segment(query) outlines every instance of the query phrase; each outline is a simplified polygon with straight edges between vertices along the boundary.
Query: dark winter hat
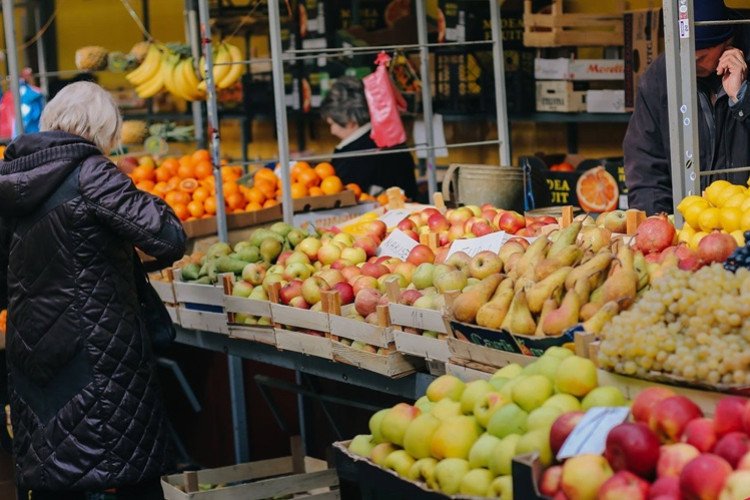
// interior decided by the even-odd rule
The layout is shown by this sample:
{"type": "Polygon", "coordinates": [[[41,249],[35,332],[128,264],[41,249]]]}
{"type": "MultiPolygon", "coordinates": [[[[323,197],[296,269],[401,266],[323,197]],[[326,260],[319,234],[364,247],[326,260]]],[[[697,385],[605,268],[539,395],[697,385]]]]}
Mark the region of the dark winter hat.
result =
{"type": "MultiPolygon", "coordinates": [[[[695,46],[696,50],[704,49],[718,45],[729,39],[733,34],[733,29],[731,25],[713,25],[709,26],[695,26],[695,46]]],[[[727,20],[729,17],[727,8],[722,0],[694,0],[694,18],[696,22],[703,21],[710,21],[727,20]]]]}

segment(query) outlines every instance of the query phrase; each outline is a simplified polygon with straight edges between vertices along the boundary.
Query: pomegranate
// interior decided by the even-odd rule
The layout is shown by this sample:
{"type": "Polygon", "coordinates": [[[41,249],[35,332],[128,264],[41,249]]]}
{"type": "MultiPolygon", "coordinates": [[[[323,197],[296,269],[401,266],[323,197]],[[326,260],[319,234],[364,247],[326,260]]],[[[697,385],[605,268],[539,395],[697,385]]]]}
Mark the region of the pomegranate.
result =
{"type": "Polygon", "coordinates": [[[702,238],[698,246],[698,254],[701,260],[705,263],[720,262],[724,262],[730,255],[737,246],[736,240],[730,235],[717,230],[702,238]]]}
{"type": "Polygon", "coordinates": [[[667,215],[662,213],[648,218],[639,226],[635,238],[635,248],[646,254],[663,251],[673,243],[676,233],[675,229],[671,222],[668,220],[667,215]]]}
{"type": "Polygon", "coordinates": [[[678,260],[678,267],[682,270],[694,271],[700,268],[702,265],[701,259],[697,253],[684,244],[680,244],[674,253],[678,260]]]}

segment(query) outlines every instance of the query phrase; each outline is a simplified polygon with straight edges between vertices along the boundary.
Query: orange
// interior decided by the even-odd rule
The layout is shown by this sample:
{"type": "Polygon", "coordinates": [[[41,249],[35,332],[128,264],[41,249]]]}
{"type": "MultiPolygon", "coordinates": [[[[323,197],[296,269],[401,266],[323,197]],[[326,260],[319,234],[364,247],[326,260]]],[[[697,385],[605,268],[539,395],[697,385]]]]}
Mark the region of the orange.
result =
{"type": "Polygon", "coordinates": [[[262,209],[262,205],[256,202],[251,202],[246,205],[246,206],[244,210],[247,211],[254,211],[262,209]]]}
{"type": "Polygon", "coordinates": [[[243,195],[237,191],[226,196],[225,202],[227,206],[234,210],[234,209],[243,208],[247,203],[243,195]]]}
{"type": "Polygon", "coordinates": [[[238,173],[235,167],[221,167],[221,174],[222,180],[226,182],[229,181],[236,181],[242,176],[241,171],[238,173]]]}
{"type": "Polygon", "coordinates": [[[314,169],[315,173],[322,179],[335,175],[335,169],[330,163],[326,162],[320,162],[314,169]]]}
{"type": "Polygon", "coordinates": [[[358,199],[358,201],[376,201],[376,198],[372,196],[368,193],[363,193],[358,199]]]}
{"type": "Polygon", "coordinates": [[[215,197],[211,196],[204,200],[204,206],[206,213],[211,214],[215,214],[217,209],[215,197]]]}
{"type": "Polygon", "coordinates": [[[187,204],[187,209],[191,216],[198,218],[203,216],[205,212],[204,206],[202,202],[196,201],[192,201],[187,204]]]}
{"type": "Polygon", "coordinates": [[[309,195],[307,187],[303,184],[299,183],[293,183],[291,186],[291,193],[293,199],[303,198],[309,195]]]}
{"type": "Polygon", "coordinates": [[[160,168],[164,168],[170,171],[174,175],[180,165],[179,161],[176,159],[171,157],[166,159],[161,163],[160,168]]]}
{"type": "Polygon", "coordinates": [[[211,195],[210,191],[206,188],[201,186],[196,189],[192,194],[192,199],[201,203],[207,199],[211,195]]]}
{"type": "Polygon", "coordinates": [[[275,185],[277,179],[275,174],[272,169],[266,168],[261,168],[255,172],[253,178],[256,183],[261,179],[266,181],[271,182],[275,185]]]}
{"type": "Polygon", "coordinates": [[[320,183],[320,179],[313,169],[308,169],[310,170],[305,170],[300,173],[297,179],[297,183],[298,182],[305,185],[309,188],[314,186],[318,186],[320,183]]]}
{"type": "Polygon", "coordinates": [[[358,184],[354,183],[350,183],[345,186],[345,188],[353,191],[355,195],[356,198],[360,198],[362,195],[362,190],[358,184]]]}
{"type": "Polygon", "coordinates": [[[603,167],[599,166],[588,170],[583,173],[579,179],[576,186],[576,192],[580,206],[584,211],[598,213],[611,211],[617,208],[619,196],[619,189],[616,181],[603,167]]]}
{"type": "Polygon", "coordinates": [[[267,198],[271,198],[275,197],[276,193],[276,185],[275,181],[271,183],[265,180],[258,180],[255,184],[255,188],[259,189],[263,194],[267,198]]]}
{"type": "Polygon", "coordinates": [[[155,180],[155,170],[153,166],[147,165],[140,165],[135,167],[131,173],[131,176],[136,184],[144,180],[155,180]]]}
{"type": "Polygon", "coordinates": [[[180,165],[177,171],[177,176],[182,179],[189,178],[195,178],[195,170],[193,165],[180,165]]]}
{"type": "Polygon", "coordinates": [[[199,186],[198,181],[193,178],[185,178],[180,182],[179,187],[180,190],[187,193],[191,193],[195,191],[199,186]]]}
{"type": "Polygon", "coordinates": [[[202,161],[210,161],[211,157],[211,156],[208,150],[203,149],[199,149],[192,154],[192,161],[195,163],[202,161]]]}
{"type": "Polygon", "coordinates": [[[181,180],[179,177],[175,176],[170,178],[167,182],[167,184],[169,188],[169,190],[174,190],[178,189],[181,180]]]}
{"type": "Polygon", "coordinates": [[[167,183],[165,182],[157,182],[155,185],[153,190],[154,194],[163,198],[164,196],[170,189],[167,183]]]}
{"type": "Polygon", "coordinates": [[[189,194],[181,191],[173,190],[175,191],[169,191],[165,196],[165,200],[169,205],[174,206],[179,204],[186,205],[192,200],[189,194]]]}
{"type": "Polygon", "coordinates": [[[245,197],[248,202],[253,202],[262,205],[265,201],[267,197],[258,187],[254,187],[247,190],[245,197]]]}
{"type": "Polygon", "coordinates": [[[275,199],[267,199],[263,205],[263,208],[268,208],[273,206],[278,205],[279,202],[275,199]]]}
{"type": "Polygon", "coordinates": [[[343,184],[339,177],[335,176],[330,176],[323,180],[320,186],[324,193],[328,195],[337,194],[343,190],[343,184]]]}
{"type": "Polygon", "coordinates": [[[194,169],[195,176],[199,179],[203,179],[212,175],[213,169],[212,165],[210,161],[200,161],[195,164],[194,169]]]}
{"type": "Polygon", "coordinates": [[[187,220],[190,215],[186,205],[182,203],[178,203],[171,207],[175,213],[180,220],[183,221],[187,220]]]}
{"type": "Polygon", "coordinates": [[[194,162],[191,155],[188,154],[183,156],[178,160],[178,164],[181,165],[192,165],[194,162]]]}
{"type": "Polygon", "coordinates": [[[223,193],[226,199],[230,194],[235,194],[233,193],[239,194],[239,185],[234,181],[227,181],[223,183],[223,193]]]}
{"type": "Polygon", "coordinates": [[[297,182],[301,173],[306,170],[310,170],[311,169],[310,165],[306,162],[297,162],[290,168],[290,175],[293,182],[297,182]]]}
{"type": "Polygon", "coordinates": [[[158,182],[165,182],[169,180],[174,174],[169,168],[163,165],[155,169],[155,180],[158,182]]]}
{"type": "Polygon", "coordinates": [[[308,191],[310,196],[321,196],[325,194],[321,188],[317,186],[312,186],[308,191]]]}
{"type": "Polygon", "coordinates": [[[380,194],[376,199],[382,206],[386,206],[388,204],[389,200],[387,194],[383,193],[384,194],[380,194]]]}
{"type": "Polygon", "coordinates": [[[155,185],[154,181],[150,180],[142,180],[142,181],[136,184],[136,187],[141,190],[149,192],[152,192],[155,186],[155,185]]]}

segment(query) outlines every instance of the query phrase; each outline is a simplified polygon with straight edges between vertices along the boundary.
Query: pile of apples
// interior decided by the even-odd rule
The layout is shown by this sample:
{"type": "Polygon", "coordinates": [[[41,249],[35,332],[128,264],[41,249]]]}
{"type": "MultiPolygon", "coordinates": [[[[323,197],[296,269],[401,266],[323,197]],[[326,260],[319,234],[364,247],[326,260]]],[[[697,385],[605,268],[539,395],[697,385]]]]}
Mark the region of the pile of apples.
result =
{"type": "MultiPolygon", "coordinates": [[[[712,419],[705,418],[700,408],[689,399],[665,387],[649,387],[640,392],[634,400],[631,410],[633,421],[621,424],[610,431],[606,441],[606,449],[603,455],[588,454],[569,459],[562,465],[553,466],[544,472],[540,485],[540,492],[557,500],[569,499],[630,500],[742,500],[750,497],[750,405],[745,398],[729,396],[719,400],[712,419]]],[[[558,423],[552,425],[553,432],[558,423]]]]}
{"type": "Polygon", "coordinates": [[[429,385],[425,395],[412,404],[401,403],[375,413],[369,421],[370,434],[357,435],[348,446],[351,452],[368,458],[381,467],[395,471],[401,477],[423,483],[429,488],[449,495],[460,494],[512,499],[511,461],[515,455],[538,451],[543,464],[550,465],[553,460],[551,444],[568,435],[562,425],[553,430],[553,423],[563,415],[597,406],[619,406],[627,404],[624,396],[616,387],[598,387],[596,366],[589,360],[575,356],[569,349],[555,347],[550,349],[538,360],[524,368],[513,363],[497,371],[490,380],[476,380],[466,384],[452,375],[442,375],[429,385]]]}

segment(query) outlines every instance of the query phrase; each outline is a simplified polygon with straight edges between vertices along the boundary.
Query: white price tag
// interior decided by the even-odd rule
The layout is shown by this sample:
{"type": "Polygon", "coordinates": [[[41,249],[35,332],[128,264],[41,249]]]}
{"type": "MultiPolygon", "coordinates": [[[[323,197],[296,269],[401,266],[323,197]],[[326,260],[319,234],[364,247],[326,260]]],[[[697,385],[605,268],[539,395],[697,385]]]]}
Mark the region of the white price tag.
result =
{"type": "Polygon", "coordinates": [[[609,433],[613,428],[627,420],[630,414],[630,407],[596,407],[589,409],[570,434],[559,451],[557,456],[558,460],[589,453],[594,454],[603,454],[606,447],[606,439],[609,433]]]}
{"type": "Polygon", "coordinates": [[[396,229],[383,241],[378,249],[378,255],[381,256],[397,257],[404,261],[405,261],[414,247],[418,245],[418,243],[398,229],[396,229]]]}
{"type": "Polygon", "coordinates": [[[412,210],[406,209],[398,209],[394,210],[390,210],[379,217],[379,219],[385,223],[388,228],[395,226],[412,213],[412,210]]]}
{"type": "Polygon", "coordinates": [[[454,240],[447,256],[448,257],[457,252],[464,251],[470,258],[483,251],[492,251],[497,253],[503,245],[511,236],[503,231],[499,231],[476,238],[454,240]]]}

